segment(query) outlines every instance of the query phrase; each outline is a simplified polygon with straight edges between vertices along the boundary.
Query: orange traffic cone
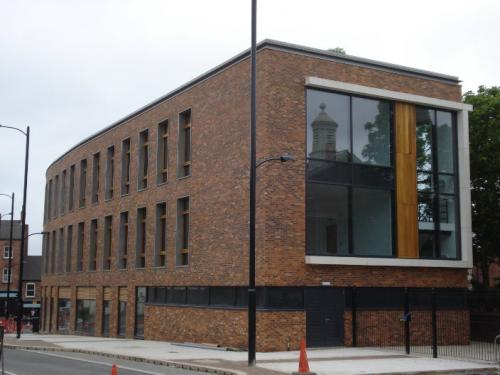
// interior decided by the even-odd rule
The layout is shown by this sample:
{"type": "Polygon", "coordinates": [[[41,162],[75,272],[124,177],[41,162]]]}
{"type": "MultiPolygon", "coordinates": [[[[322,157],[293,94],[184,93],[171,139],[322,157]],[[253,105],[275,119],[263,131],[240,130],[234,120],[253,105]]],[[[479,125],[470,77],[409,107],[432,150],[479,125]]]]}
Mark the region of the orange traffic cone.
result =
{"type": "Polygon", "coordinates": [[[112,366],[111,375],[118,375],[118,369],[116,365],[117,364],[113,364],[112,366]]]}
{"type": "Polygon", "coordinates": [[[301,340],[300,345],[300,350],[299,365],[298,372],[293,372],[292,375],[316,375],[316,373],[310,371],[308,361],[306,350],[306,342],[304,336],[301,340]]]}

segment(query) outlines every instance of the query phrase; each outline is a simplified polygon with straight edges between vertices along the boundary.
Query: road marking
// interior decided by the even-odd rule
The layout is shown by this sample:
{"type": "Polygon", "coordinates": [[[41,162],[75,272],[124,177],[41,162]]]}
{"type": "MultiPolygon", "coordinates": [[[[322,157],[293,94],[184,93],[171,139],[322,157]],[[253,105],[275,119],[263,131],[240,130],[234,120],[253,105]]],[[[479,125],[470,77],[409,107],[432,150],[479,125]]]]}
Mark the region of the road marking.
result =
{"type": "Polygon", "coordinates": [[[4,373],[8,375],[18,375],[14,373],[6,370],[4,370],[4,373]]]}
{"type": "MultiPolygon", "coordinates": [[[[111,363],[104,362],[91,360],[87,359],[77,358],[69,356],[50,353],[31,350],[22,350],[25,351],[30,352],[38,354],[66,359],[72,360],[89,363],[99,365],[104,365],[109,367],[113,367],[111,363]]],[[[118,366],[118,369],[128,370],[144,374],[151,375],[166,375],[163,373],[159,373],[125,366],[118,366]]],[[[16,375],[15,373],[10,375],[16,375]]]]}

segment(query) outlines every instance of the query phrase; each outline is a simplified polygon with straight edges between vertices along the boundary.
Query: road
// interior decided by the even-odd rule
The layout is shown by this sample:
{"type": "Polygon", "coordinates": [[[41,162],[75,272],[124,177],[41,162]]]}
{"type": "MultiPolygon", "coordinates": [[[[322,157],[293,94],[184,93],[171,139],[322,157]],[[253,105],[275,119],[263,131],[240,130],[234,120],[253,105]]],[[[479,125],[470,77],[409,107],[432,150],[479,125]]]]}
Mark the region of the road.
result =
{"type": "Polygon", "coordinates": [[[118,375],[199,375],[203,373],[155,365],[139,362],[120,360],[105,357],[74,353],[34,351],[4,349],[5,369],[5,375],[107,375],[111,374],[111,367],[114,362],[118,367],[118,375]]]}

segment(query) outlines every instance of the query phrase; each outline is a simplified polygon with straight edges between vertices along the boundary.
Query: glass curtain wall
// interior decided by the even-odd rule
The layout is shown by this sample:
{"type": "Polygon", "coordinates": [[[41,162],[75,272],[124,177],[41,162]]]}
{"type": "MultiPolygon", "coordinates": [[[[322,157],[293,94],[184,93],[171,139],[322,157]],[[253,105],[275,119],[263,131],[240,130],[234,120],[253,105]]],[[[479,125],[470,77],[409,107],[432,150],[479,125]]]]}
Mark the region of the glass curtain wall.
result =
{"type": "Polygon", "coordinates": [[[457,232],[458,210],[456,164],[456,127],[453,113],[421,107],[417,107],[416,113],[417,153],[417,176],[418,206],[417,211],[419,230],[419,238],[420,258],[434,258],[455,259],[459,257],[457,232]]]}
{"type": "Polygon", "coordinates": [[[307,254],[312,255],[392,257],[395,253],[394,236],[394,179],[392,135],[393,121],[393,106],[391,102],[316,90],[307,90],[307,235],[307,254]]]}

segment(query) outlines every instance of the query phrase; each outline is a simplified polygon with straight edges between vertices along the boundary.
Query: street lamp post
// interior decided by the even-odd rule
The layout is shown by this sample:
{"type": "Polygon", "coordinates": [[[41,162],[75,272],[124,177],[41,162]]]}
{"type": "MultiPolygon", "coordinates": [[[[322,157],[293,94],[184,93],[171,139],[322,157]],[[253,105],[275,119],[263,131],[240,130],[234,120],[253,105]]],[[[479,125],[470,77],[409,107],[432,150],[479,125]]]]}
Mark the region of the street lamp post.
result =
{"type": "Polygon", "coordinates": [[[257,5],[257,0],[252,0],[251,31],[251,81],[250,138],[250,174],[249,201],[250,205],[249,212],[249,274],[248,297],[248,366],[255,366],[256,362],[256,289],[255,260],[256,256],[255,251],[255,230],[256,202],[256,27],[257,5]]]}
{"type": "Polygon", "coordinates": [[[26,132],[20,129],[13,127],[2,125],[0,123],[0,128],[5,128],[15,130],[20,132],[26,137],[25,158],[24,178],[23,193],[23,201],[21,215],[21,240],[20,261],[20,265],[18,285],[18,299],[17,322],[17,331],[16,337],[19,339],[21,335],[21,329],[23,308],[22,303],[22,286],[23,266],[25,243],[25,235],[26,213],[27,185],[28,170],[29,152],[30,128],[31,127],[27,126],[26,132]]]}
{"type": "Polygon", "coordinates": [[[8,271],[7,295],[6,316],[8,318],[10,314],[9,304],[10,298],[10,292],[12,269],[12,260],[13,250],[12,246],[13,236],[13,228],[14,210],[14,206],[15,194],[13,191],[12,195],[4,194],[0,194],[0,195],[8,197],[11,199],[11,210],[10,215],[11,217],[10,222],[9,245],[8,271]]]}

